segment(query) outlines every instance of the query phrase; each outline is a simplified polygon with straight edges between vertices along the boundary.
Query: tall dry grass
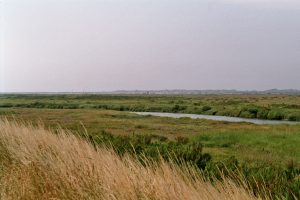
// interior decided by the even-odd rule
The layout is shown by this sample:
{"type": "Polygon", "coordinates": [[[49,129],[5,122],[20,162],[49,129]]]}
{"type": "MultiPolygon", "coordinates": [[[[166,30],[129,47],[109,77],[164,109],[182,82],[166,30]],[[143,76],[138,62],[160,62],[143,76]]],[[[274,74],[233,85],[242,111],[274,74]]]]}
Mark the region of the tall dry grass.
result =
{"type": "Polygon", "coordinates": [[[0,182],[0,191],[1,199],[160,199],[164,200],[189,199],[234,199],[238,200],[245,199],[256,199],[247,190],[237,186],[230,181],[220,182],[213,185],[204,181],[196,170],[188,166],[181,168],[174,164],[163,162],[156,164],[143,165],[135,159],[129,156],[125,156],[121,158],[108,148],[98,148],[97,150],[88,142],[62,130],[57,134],[52,133],[41,126],[35,127],[5,120],[0,120],[0,149],[1,153],[0,182]]]}

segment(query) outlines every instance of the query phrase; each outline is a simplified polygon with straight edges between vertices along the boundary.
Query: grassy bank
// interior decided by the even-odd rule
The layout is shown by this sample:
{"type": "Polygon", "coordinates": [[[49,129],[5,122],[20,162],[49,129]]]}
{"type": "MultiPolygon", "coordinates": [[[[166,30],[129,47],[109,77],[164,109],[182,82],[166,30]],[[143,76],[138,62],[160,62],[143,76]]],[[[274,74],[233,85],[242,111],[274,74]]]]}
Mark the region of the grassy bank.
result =
{"type": "Polygon", "coordinates": [[[229,181],[215,181],[213,185],[203,179],[197,169],[188,165],[181,167],[171,162],[166,163],[162,160],[157,164],[145,161],[141,163],[134,158],[128,155],[120,157],[110,149],[94,147],[92,144],[73,135],[60,130],[59,133],[54,134],[40,127],[30,127],[15,123],[4,121],[0,121],[0,148],[1,156],[0,183],[1,187],[0,192],[1,199],[166,199],[208,199],[258,199],[248,190],[243,188],[246,184],[237,185],[229,181]]]}
{"type": "Polygon", "coordinates": [[[214,115],[231,116],[238,117],[277,120],[281,120],[300,121],[300,96],[292,96],[280,95],[276,96],[268,95],[218,95],[178,96],[170,96],[166,95],[162,96],[134,95],[120,95],[116,96],[110,95],[2,95],[0,98],[0,107],[29,108],[67,109],[102,109],[124,111],[141,111],[164,112],[188,113],[214,115]]]}

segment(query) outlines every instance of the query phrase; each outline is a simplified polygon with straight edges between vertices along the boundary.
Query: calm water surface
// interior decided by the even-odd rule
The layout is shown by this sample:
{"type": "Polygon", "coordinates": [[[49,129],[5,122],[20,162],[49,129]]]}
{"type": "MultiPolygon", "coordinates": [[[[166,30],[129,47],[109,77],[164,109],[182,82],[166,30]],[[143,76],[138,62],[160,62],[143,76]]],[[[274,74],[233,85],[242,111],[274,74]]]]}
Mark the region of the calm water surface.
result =
{"type": "Polygon", "coordinates": [[[237,122],[247,122],[255,124],[300,124],[300,122],[296,122],[279,120],[269,120],[253,119],[241,118],[237,117],[219,116],[210,115],[192,114],[174,113],[170,113],[152,112],[132,112],[139,115],[147,115],[163,117],[180,118],[186,117],[194,119],[205,119],[218,121],[237,122]]]}

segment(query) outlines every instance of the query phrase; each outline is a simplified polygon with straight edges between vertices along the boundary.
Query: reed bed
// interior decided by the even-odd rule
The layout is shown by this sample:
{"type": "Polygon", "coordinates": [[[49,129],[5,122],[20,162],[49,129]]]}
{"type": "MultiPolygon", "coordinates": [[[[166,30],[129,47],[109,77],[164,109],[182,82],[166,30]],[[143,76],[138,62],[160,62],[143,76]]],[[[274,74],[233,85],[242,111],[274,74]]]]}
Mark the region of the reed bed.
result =
{"type": "Polygon", "coordinates": [[[145,161],[141,162],[137,159],[129,155],[120,157],[111,148],[99,147],[95,147],[87,141],[67,131],[60,129],[54,133],[46,129],[41,125],[35,126],[18,122],[10,122],[4,119],[0,121],[0,195],[1,199],[126,199],[155,199],[166,200],[197,199],[201,200],[224,199],[236,200],[251,199],[257,199],[243,184],[237,185],[232,181],[226,180],[220,182],[216,181],[213,184],[203,179],[200,172],[191,166],[187,165],[179,166],[171,162],[166,162],[162,160],[156,163],[145,161]]]}

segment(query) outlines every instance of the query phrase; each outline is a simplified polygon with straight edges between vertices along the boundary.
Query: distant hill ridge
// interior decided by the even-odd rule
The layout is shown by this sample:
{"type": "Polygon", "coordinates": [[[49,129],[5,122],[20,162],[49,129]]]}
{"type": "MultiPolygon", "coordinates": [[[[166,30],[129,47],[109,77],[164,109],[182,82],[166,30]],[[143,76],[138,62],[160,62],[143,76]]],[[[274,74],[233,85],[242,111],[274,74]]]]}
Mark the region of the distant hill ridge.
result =
{"type": "Polygon", "coordinates": [[[207,95],[212,94],[210,95],[217,94],[215,95],[221,94],[219,95],[226,94],[259,94],[264,95],[262,94],[279,95],[300,95],[300,90],[294,89],[272,89],[260,91],[258,90],[234,90],[236,89],[228,90],[222,90],[224,89],[216,90],[199,90],[177,89],[166,89],[164,90],[120,90],[101,92],[92,91],[72,92],[9,92],[1,93],[0,91],[0,95],[3,94],[43,94],[47,95],[56,94],[117,94],[130,94],[135,95],[133,94],[142,95],[148,94],[159,95],[193,95],[207,95]]]}
{"type": "Polygon", "coordinates": [[[277,89],[263,90],[265,91],[251,90],[246,91],[240,90],[189,90],[179,89],[176,89],[172,90],[120,90],[112,92],[112,93],[117,94],[277,94],[296,95],[300,95],[300,90],[292,89],[287,89],[281,90],[277,89]]]}

